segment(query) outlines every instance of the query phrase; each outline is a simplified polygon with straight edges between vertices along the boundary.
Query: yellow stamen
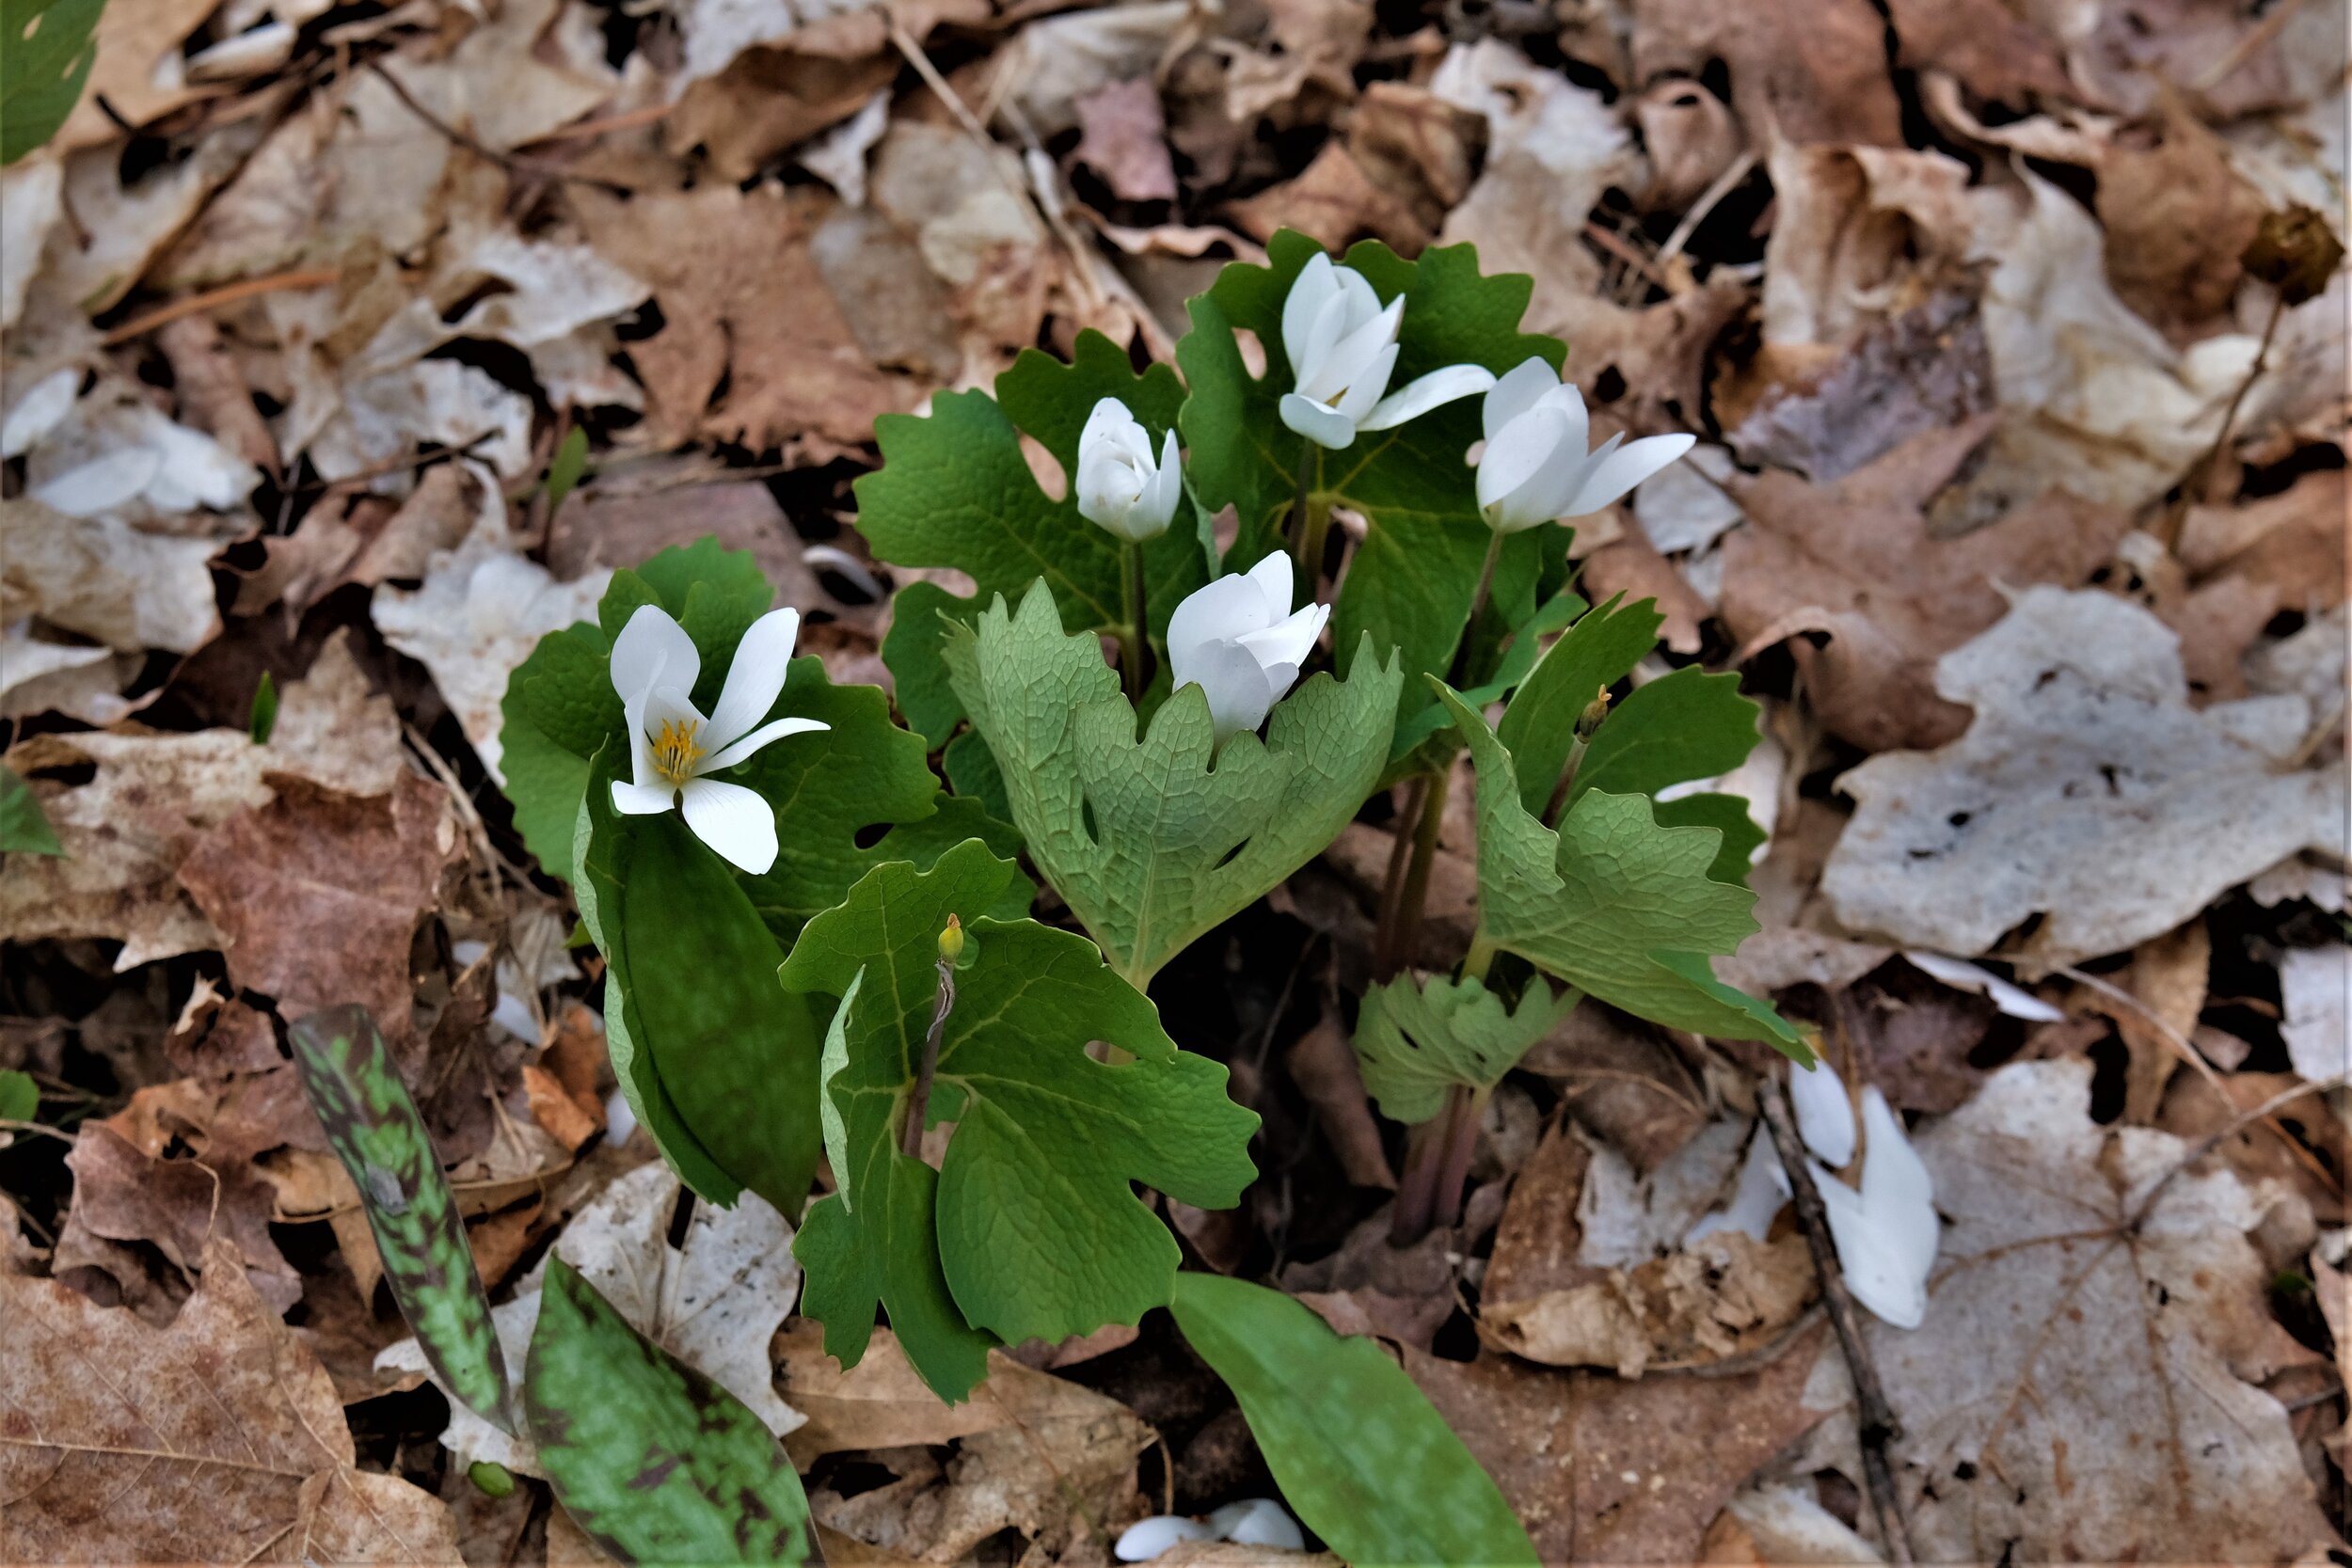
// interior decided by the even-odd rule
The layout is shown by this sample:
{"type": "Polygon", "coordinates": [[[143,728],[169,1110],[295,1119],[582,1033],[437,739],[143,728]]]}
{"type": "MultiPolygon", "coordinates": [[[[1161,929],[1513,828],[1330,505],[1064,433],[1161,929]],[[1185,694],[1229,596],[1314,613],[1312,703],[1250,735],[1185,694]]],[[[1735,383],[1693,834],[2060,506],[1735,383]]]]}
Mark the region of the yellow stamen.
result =
{"type": "Polygon", "coordinates": [[[653,761],[656,771],[673,786],[682,786],[692,775],[694,766],[706,752],[695,737],[700,726],[700,720],[664,720],[652,742],[653,761]]]}

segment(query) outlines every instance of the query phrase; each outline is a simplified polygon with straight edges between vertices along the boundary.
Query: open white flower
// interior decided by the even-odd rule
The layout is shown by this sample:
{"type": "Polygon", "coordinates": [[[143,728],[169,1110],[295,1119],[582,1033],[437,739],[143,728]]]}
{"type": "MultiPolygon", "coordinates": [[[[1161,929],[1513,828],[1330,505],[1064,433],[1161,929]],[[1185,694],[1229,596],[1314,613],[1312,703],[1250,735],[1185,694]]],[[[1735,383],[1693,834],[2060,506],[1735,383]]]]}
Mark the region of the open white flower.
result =
{"type": "Polygon", "coordinates": [[[1270,553],[1247,573],[1219,578],[1186,597],[1171,615],[1167,640],[1175,688],[1198,684],[1207,698],[1217,743],[1243,730],[1255,730],[1295,681],[1329,614],[1329,606],[1314,602],[1292,614],[1292,563],[1286,552],[1270,553]]]}
{"type": "Polygon", "coordinates": [[[742,762],[772,741],[793,734],[830,728],[819,721],[786,718],[760,723],[783,689],[797,634],[799,612],[788,609],[772,611],[755,621],[739,644],[716,705],[707,718],[690,697],[699,674],[699,655],[691,639],[670,614],[650,604],[636,610],[612,645],[611,675],[624,705],[631,745],[632,780],[612,784],[612,806],[624,815],[656,815],[681,801],[689,829],[720,856],[755,876],[770,870],[779,851],[774,809],[752,789],[708,777],[742,762]]]}
{"type": "Polygon", "coordinates": [[[1364,277],[1319,253],[1301,270],[1285,299],[1281,327],[1284,351],[1295,376],[1295,390],[1281,397],[1278,413],[1287,428],[1329,450],[1351,446],[1359,430],[1389,429],[1445,404],[1494,387],[1493,373],[1477,365],[1460,364],[1435,370],[1384,397],[1398,356],[1398,341],[1405,303],[1401,294],[1384,309],[1364,277]]]}
{"type": "Polygon", "coordinates": [[[1871,1085],[1864,1088],[1862,1124],[1865,1149],[1858,1194],[1817,1160],[1812,1166],[1843,1274],[1852,1295],[1881,1320],[1897,1328],[1916,1328],[1923,1320],[1927,1302],[1927,1283],[1940,1244],[1940,1223],[1932,1203],[1932,1179],[1880,1089],[1871,1085]]]}
{"type": "Polygon", "coordinates": [[[1168,431],[1155,464],[1148,432],[1120,400],[1107,396],[1097,402],[1080,436],[1076,483],[1079,515],[1123,540],[1139,544],[1167,531],[1182,494],[1176,433],[1168,431]]]}
{"type": "Polygon", "coordinates": [[[1585,515],[1605,507],[1683,455],[1694,445],[1695,436],[1680,434],[1625,441],[1622,433],[1588,452],[1588,417],[1581,393],[1573,384],[1565,384],[1543,359],[1532,356],[1493,384],[1481,407],[1486,446],[1477,467],[1476,494],[1484,519],[1500,533],[1517,532],[1553,520],[1585,515]]]}

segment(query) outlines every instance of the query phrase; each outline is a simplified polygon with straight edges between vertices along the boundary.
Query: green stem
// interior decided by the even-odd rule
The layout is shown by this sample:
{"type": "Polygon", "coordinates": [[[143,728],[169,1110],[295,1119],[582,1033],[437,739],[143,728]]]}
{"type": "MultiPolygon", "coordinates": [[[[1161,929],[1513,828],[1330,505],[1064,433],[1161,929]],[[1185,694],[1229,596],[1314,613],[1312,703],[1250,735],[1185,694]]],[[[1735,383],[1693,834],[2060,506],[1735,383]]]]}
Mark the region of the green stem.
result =
{"type": "Polygon", "coordinates": [[[1555,827],[1568,798],[1588,743],[1585,737],[1580,736],[1574,738],[1560,777],[1543,813],[1543,820],[1547,827],[1555,827]]]}
{"type": "Polygon", "coordinates": [[[1389,958],[1391,965],[1383,978],[1407,966],[1418,946],[1418,936],[1450,786],[1450,768],[1429,776],[1419,819],[1415,826],[1412,850],[1399,896],[1389,958]]]}
{"type": "Polygon", "coordinates": [[[1505,536],[1500,530],[1490,530],[1487,546],[1468,617],[1465,623],[1448,675],[1448,684],[1459,690],[1467,685],[1471,674],[1470,662],[1476,624],[1490,597],[1492,584],[1505,536]]]}
{"type": "Polygon", "coordinates": [[[945,1024],[956,1001],[953,963],[943,957],[936,965],[939,987],[932,1019],[927,1034],[915,1083],[912,1088],[905,1119],[900,1130],[900,1151],[909,1158],[919,1159],[930,1099],[941,1049],[945,1024]]]}
{"type": "Polygon", "coordinates": [[[1317,596],[1330,513],[1330,499],[1320,493],[1322,448],[1304,438],[1293,514],[1293,548],[1301,581],[1300,600],[1317,596]]]}
{"type": "Polygon", "coordinates": [[[1139,704],[1149,683],[1145,667],[1147,643],[1144,606],[1144,577],[1141,544],[1131,541],[1122,544],[1120,559],[1123,600],[1126,619],[1120,632],[1122,675],[1125,693],[1131,703],[1139,704]]]}
{"type": "Polygon", "coordinates": [[[1475,933],[1462,965],[1461,977],[1485,982],[1499,950],[1497,945],[1486,931],[1482,924],[1475,933]]]}
{"type": "Polygon", "coordinates": [[[1406,874],[1425,806],[1430,781],[1429,774],[1417,774],[1409,781],[1402,806],[1392,826],[1392,847],[1387,863],[1377,911],[1373,954],[1373,969],[1375,981],[1390,978],[1403,966],[1396,946],[1396,928],[1401,913],[1406,874]]]}

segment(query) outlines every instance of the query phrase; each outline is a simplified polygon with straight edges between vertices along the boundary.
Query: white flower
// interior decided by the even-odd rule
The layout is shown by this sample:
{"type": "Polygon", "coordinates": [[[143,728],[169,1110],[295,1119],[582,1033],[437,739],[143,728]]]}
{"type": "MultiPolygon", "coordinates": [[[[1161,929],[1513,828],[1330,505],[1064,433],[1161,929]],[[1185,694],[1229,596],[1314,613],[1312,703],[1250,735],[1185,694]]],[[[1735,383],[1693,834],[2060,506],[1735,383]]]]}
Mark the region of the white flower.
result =
{"type": "Polygon", "coordinates": [[[1924,1318],[1928,1280],[1940,1243],[1940,1223],[1932,1203],[1932,1180],[1879,1088],[1872,1085],[1864,1089],[1862,1126],[1866,1144],[1858,1194],[1818,1162],[1811,1163],[1843,1274],[1855,1299],[1891,1326],[1916,1328],[1924,1318]]]}
{"type": "Polygon", "coordinates": [[[1123,540],[1138,544],[1165,532],[1183,492],[1175,431],[1168,432],[1155,466],[1148,432],[1120,399],[1105,397],[1097,402],[1080,436],[1076,483],[1079,515],[1123,540]]]}
{"type": "Polygon", "coordinates": [[[1281,329],[1284,351],[1296,378],[1294,391],[1280,398],[1279,414],[1286,427],[1325,448],[1338,450],[1351,446],[1359,429],[1388,429],[1445,404],[1495,386],[1493,374],[1477,365],[1462,364],[1437,369],[1384,398],[1398,355],[1398,339],[1405,302],[1401,294],[1383,309],[1369,282],[1355,270],[1333,263],[1320,252],[1299,273],[1284,302],[1281,329]]]}
{"type": "Polygon", "coordinates": [[[1263,1546],[1292,1552],[1303,1551],[1305,1544],[1300,1527],[1280,1502],[1258,1497],[1222,1507],[1203,1520],[1177,1515],[1157,1515],[1139,1520],[1123,1531],[1114,1544],[1114,1555],[1123,1562],[1148,1561],[1186,1542],[1230,1541],[1237,1544],[1263,1546]]]}
{"type": "Polygon", "coordinates": [[[1823,1062],[1811,1069],[1792,1069],[1789,1073],[1789,1097],[1800,1137],[1817,1158],[1831,1167],[1842,1167],[1851,1161],[1856,1147],[1857,1133],[1851,1101],[1839,1076],[1823,1062]]]}
{"type": "Polygon", "coordinates": [[[1484,518],[1498,532],[1512,533],[1557,519],[1585,515],[1603,508],[1683,455],[1696,441],[1691,435],[1654,436],[1625,444],[1622,433],[1588,453],[1588,418],[1580,391],[1571,384],[1564,384],[1543,359],[1531,357],[1493,384],[1483,401],[1482,417],[1486,446],[1477,467],[1476,493],[1484,518]]]}
{"type": "Polygon", "coordinates": [[[1315,602],[1292,614],[1292,566],[1288,554],[1277,550],[1246,573],[1219,578],[1184,599],[1171,616],[1167,639],[1174,686],[1200,685],[1207,699],[1218,744],[1242,730],[1255,730],[1295,680],[1329,614],[1329,606],[1315,602]]]}
{"type": "Polygon", "coordinates": [[[772,610],[754,623],[738,646],[718,702],[707,719],[690,697],[699,673],[699,655],[691,639],[670,614],[650,604],[638,609],[612,645],[611,669],[614,689],[623,698],[631,744],[632,781],[612,783],[612,807],[627,815],[659,814],[680,800],[689,829],[723,858],[755,876],[770,870],[779,851],[774,811],[762,795],[708,776],[742,762],[770,742],[793,734],[830,728],[822,721],[789,718],[760,723],[784,687],[797,632],[797,610],[772,610]]]}

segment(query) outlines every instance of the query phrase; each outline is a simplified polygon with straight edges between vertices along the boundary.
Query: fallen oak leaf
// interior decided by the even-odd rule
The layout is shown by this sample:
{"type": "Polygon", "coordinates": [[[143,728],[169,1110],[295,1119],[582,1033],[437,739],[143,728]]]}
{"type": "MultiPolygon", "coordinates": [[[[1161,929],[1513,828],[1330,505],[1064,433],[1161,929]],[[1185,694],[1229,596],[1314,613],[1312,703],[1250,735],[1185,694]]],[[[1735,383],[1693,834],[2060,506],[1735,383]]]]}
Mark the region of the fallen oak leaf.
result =
{"type": "Polygon", "coordinates": [[[0,1558],[20,1563],[68,1560],[453,1564],[462,1560],[452,1518],[442,1503],[398,1478],[358,1470],[342,1407],[326,1371],[253,1291],[236,1254],[218,1242],[206,1250],[200,1286],[168,1329],[158,1331],[129,1313],[102,1307],[54,1280],[0,1275],[0,1319],[10,1325],[11,1354],[0,1359],[0,1558]]]}

